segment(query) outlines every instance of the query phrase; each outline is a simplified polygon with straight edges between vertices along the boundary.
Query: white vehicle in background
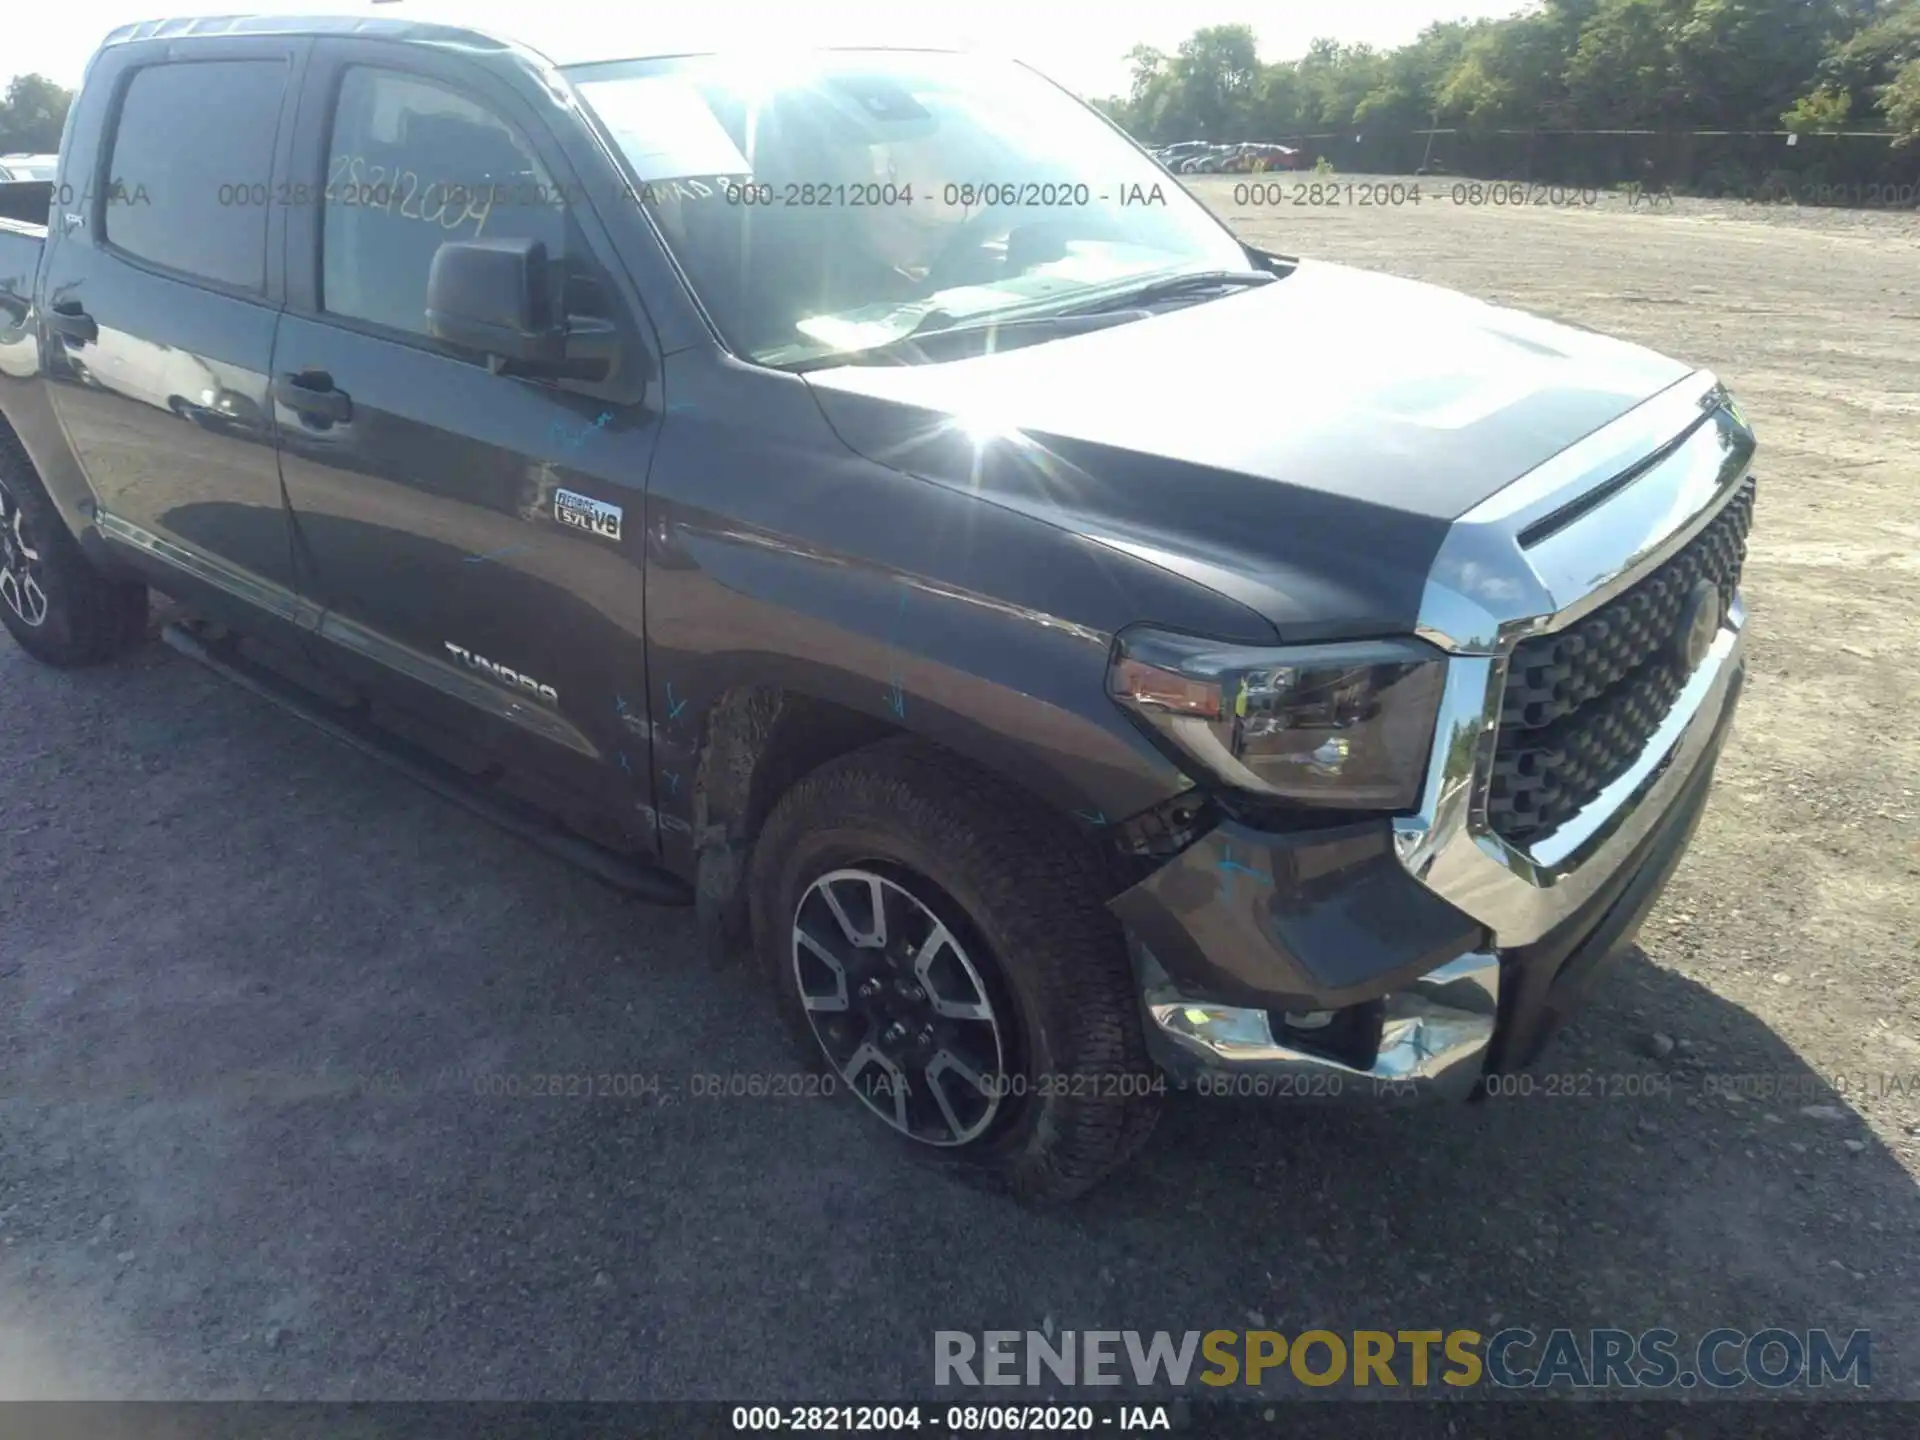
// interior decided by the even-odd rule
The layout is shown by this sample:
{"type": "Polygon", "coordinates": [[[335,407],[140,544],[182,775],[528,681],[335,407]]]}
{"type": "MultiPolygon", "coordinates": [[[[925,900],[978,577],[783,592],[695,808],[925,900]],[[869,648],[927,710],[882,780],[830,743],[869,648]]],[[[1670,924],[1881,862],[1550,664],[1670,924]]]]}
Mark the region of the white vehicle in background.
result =
{"type": "Polygon", "coordinates": [[[58,155],[32,154],[21,152],[0,156],[0,181],[54,181],[57,171],[58,155]]]}
{"type": "Polygon", "coordinates": [[[262,429],[266,423],[257,406],[245,398],[246,379],[221,363],[115,329],[103,328],[95,339],[69,353],[68,362],[73,375],[84,385],[143,402],[209,429],[222,430],[231,427],[262,429]]]}

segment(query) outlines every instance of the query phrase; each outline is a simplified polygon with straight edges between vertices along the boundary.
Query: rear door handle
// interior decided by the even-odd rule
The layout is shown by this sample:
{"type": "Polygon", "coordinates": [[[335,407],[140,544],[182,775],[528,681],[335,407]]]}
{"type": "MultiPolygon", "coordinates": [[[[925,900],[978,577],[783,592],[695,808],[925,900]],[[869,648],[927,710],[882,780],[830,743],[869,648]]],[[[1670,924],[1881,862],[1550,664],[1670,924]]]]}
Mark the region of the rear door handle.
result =
{"type": "Polygon", "coordinates": [[[48,327],[64,338],[86,343],[98,340],[98,326],[94,319],[86,313],[78,302],[66,301],[55,305],[48,313],[48,327]]]}
{"type": "Polygon", "coordinates": [[[331,376],[325,372],[309,370],[277,377],[273,385],[273,395],[276,401],[304,416],[316,417],[337,423],[352,420],[353,408],[349,394],[335,387],[331,376]]]}

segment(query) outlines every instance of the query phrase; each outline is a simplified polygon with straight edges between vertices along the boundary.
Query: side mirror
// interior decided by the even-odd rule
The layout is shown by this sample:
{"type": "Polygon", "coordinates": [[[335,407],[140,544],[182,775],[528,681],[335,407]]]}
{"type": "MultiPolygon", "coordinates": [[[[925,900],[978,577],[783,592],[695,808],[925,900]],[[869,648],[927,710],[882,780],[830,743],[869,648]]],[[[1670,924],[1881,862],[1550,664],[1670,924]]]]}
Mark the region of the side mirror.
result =
{"type": "Polygon", "coordinates": [[[427,320],[429,335],[455,347],[486,356],[494,372],[525,366],[537,373],[564,365],[567,358],[566,328],[553,314],[545,245],[539,240],[501,238],[443,243],[431,261],[427,289],[427,320]]]}

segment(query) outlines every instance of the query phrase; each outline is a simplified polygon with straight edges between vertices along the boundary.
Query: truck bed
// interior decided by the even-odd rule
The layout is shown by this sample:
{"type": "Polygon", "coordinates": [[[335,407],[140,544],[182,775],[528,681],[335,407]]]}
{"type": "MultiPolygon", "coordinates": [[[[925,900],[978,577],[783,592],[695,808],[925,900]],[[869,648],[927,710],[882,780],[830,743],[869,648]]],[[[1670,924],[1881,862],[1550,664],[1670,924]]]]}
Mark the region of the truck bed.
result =
{"type": "Polygon", "coordinates": [[[36,229],[43,237],[50,220],[53,184],[47,181],[0,182],[0,222],[13,222],[8,229],[24,224],[30,230],[36,229]]]}
{"type": "Polygon", "coordinates": [[[49,207],[53,188],[50,182],[13,182],[0,184],[0,374],[17,378],[37,372],[34,342],[20,331],[30,315],[36,275],[48,232],[49,207]]]}
{"type": "Polygon", "coordinates": [[[40,257],[47,237],[46,227],[0,217],[0,344],[17,337],[18,328],[24,324],[31,310],[31,300],[40,257]]]}

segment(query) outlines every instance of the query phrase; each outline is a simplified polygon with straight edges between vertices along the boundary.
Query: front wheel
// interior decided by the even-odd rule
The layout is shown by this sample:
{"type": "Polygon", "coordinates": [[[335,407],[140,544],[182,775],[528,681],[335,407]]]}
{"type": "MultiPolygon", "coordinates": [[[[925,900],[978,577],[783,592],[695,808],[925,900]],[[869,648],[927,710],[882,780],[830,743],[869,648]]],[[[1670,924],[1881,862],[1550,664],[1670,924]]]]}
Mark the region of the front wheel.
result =
{"type": "Polygon", "coordinates": [[[109,581],[95,570],[60,520],[17,438],[0,428],[0,620],[24,650],[42,662],[67,668],[103,662],[144,637],[147,614],[147,592],[143,585],[109,581]]]}
{"type": "Polygon", "coordinates": [[[774,809],[755,845],[751,884],[755,945],[803,1046],[872,1116],[925,1156],[968,1162],[1031,1200],[1068,1199],[1087,1191],[1132,1155],[1151,1130],[1165,1082],[1147,1059],[1131,972],[1118,925],[1104,907],[1101,863],[1072,828],[1019,792],[912,741],[895,740],[841,758],[800,781],[774,809]]]}

